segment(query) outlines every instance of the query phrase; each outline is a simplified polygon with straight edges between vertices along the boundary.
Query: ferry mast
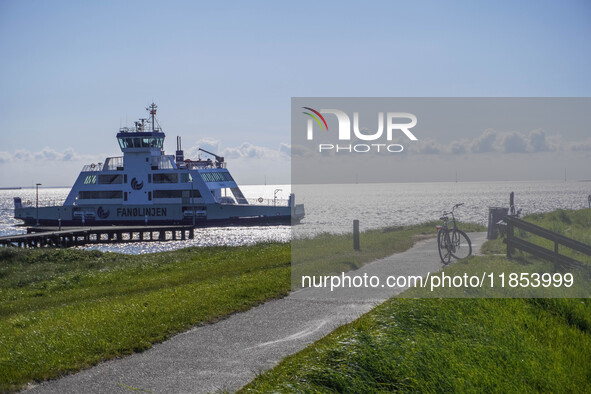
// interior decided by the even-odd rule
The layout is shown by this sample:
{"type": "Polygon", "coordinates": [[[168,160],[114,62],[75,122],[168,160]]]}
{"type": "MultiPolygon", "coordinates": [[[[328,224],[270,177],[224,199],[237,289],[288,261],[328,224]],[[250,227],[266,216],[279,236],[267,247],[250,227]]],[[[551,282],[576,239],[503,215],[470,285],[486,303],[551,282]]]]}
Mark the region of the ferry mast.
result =
{"type": "Polygon", "coordinates": [[[155,130],[155,117],[156,113],[157,105],[153,102],[150,106],[145,109],[149,111],[151,118],[152,128],[152,132],[156,131],[155,130]]]}

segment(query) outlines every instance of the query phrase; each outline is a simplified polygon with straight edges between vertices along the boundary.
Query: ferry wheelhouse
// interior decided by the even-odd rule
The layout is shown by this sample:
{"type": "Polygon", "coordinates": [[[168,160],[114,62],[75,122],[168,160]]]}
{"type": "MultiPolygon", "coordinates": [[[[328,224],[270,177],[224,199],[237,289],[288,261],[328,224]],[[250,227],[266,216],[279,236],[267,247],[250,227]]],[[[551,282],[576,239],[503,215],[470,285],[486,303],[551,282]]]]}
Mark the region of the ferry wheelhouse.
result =
{"type": "Polygon", "coordinates": [[[232,223],[243,224],[282,223],[287,224],[300,221],[305,216],[303,204],[295,205],[295,197],[292,193],[287,200],[265,200],[261,198],[250,201],[246,198],[228,170],[224,158],[214,153],[199,149],[209,158],[185,159],[181,144],[181,138],[177,137],[177,155],[166,155],[163,149],[165,135],[155,118],[157,107],[153,102],[147,109],[150,117],[138,120],[133,128],[122,127],[117,134],[117,140],[123,156],[106,158],[104,163],[85,165],[62,206],[38,207],[24,205],[19,197],[15,198],[15,218],[23,220],[26,224],[83,226],[96,225],[194,224],[199,225],[232,223]]]}

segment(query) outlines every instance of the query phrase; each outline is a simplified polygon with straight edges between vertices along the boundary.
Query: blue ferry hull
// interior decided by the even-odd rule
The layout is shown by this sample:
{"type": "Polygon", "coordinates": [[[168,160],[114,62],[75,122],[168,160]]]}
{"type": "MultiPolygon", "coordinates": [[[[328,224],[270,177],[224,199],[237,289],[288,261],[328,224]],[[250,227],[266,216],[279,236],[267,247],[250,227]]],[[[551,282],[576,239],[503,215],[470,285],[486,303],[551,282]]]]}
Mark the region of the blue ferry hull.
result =
{"type": "Polygon", "coordinates": [[[300,207],[278,206],[236,205],[212,204],[193,211],[189,208],[184,210],[180,205],[167,204],[156,206],[132,206],[108,205],[77,207],[68,206],[36,207],[25,207],[15,208],[15,218],[22,220],[25,225],[63,226],[116,225],[138,225],[157,224],[161,225],[182,224],[201,226],[233,225],[287,224],[298,223],[303,217],[303,206],[300,213],[295,210],[300,207]]]}

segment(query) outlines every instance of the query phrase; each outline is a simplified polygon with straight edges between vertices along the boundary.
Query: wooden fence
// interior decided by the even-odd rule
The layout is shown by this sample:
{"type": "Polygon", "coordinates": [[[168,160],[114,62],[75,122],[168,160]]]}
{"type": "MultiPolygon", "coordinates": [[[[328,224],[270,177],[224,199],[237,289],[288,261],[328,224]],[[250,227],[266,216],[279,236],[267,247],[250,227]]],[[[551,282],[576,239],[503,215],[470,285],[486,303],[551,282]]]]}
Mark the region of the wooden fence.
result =
{"type": "Polygon", "coordinates": [[[507,235],[506,239],[507,249],[507,256],[509,259],[516,248],[541,258],[552,261],[556,264],[572,265],[581,266],[583,263],[570,257],[563,255],[559,253],[559,245],[572,249],[590,256],[591,254],[591,246],[564,236],[527,222],[512,216],[506,216],[504,220],[507,224],[507,235]],[[514,234],[514,228],[517,228],[538,236],[542,237],[554,242],[554,250],[550,250],[517,237],[514,234]]]}

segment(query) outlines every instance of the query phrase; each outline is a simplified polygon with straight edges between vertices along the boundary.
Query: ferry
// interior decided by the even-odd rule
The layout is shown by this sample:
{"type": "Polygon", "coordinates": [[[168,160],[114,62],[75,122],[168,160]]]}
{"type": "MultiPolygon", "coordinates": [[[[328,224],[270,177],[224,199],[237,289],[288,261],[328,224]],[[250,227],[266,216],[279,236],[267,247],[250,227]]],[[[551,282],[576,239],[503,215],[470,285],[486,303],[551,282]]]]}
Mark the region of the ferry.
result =
{"type": "Polygon", "coordinates": [[[294,194],[290,194],[288,200],[258,198],[251,200],[246,198],[227,168],[227,164],[223,157],[203,149],[198,149],[208,158],[186,159],[181,146],[181,138],[177,137],[176,155],[166,155],[163,147],[165,135],[156,118],[157,107],[153,102],[147,109],[149,117],[137,120],[134,127],[122,127],[115,137],[124,156],[106,158],[103,162],[84,166],[62,206],[43,207],[24,202],[18,197],[14,198],[15,218],[23,221],[25,225],[64,226],[143,225],[159,224],[163,225],[190,224],[197,226],[233,224],[288,224],[297,223],[306,215],[303,204],[296,204],[294,194]]]}

